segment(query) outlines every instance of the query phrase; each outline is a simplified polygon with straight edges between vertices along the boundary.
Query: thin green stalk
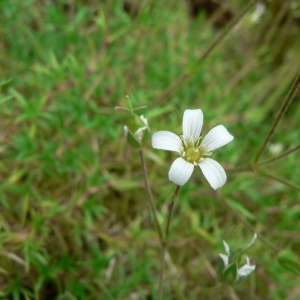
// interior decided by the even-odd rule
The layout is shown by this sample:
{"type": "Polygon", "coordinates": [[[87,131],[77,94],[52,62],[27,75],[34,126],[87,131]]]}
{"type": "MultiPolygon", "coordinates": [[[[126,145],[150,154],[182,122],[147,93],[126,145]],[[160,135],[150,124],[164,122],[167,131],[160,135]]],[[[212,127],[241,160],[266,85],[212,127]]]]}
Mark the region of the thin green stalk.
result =
{"type": "Polygon", "coordinates": [[[225,288],[223,283],[219,283],[219,282],[213,287],[208,288],[209,293],[205,299],[222,300],[222,297],[225,293],[228,286],[225,288]]]}
{"type": "Polygon", "coordinates": [[[174,210],[175,204],[179,194],[180,186],[176,186],[176,188],[172,197],[171,203],[169,204],[168,211],[168,217],[165,234],[165,237],[162,244],[161,258],[160,263],[159,285],[158,296],[158,300],[161,300],[163,295],[163,281],[165,265],[165,255],[167,250],[168,244],[168,240],[170,232],[170,226],[174,210]]]}
{"type": "Polygon", "coordinates": [[[166,229],[165,235],[166,239],[168,239],[170,231],[170,227],[171,221],[173,214],[175,204],[178,197],[179,192],[180,188],[180,186],[176,186],[176,188],[173,195],[172,200],[169,206],[169,212],[167,224],[166,229]]]}
{"type": "Polygon", "coordinates": [[[161,250],[160,265],[159,281],[158,296],[158,300],[161,300],[163,295],[163,281],[164,277],[165,261],[165,255],[167,247],[165,242],[164,242],[161,250]]]}
{"type": "Polygon", "coordinates": [[[229,286],[230,285],[224,284],[222,283],[217,289],[217,296],[216,294],[217,299],[215,300],[222,300],[222,298],[224,295],[226,291],[229,286]]]}
{"type": "Polygon", "coordinates": [[[291,89],[288,94],[283,103],[276,118],[273,123],[271,128],[268,134],[262,144],[257,154],[254,159],[254,165],[255,163],[256,165],[260,158],[268,143],[272,137],[280,121],[283,117],[290,104],[291,104],[294,97],[300,84],[300,73],[299,73],[296,78],[291,89]]]}
{"type": "Polygon", "coordinates": [[[256,168],[252,165],[250,165],[238,166],[231,169],[227,169],[228,174],[230,171],[231,173],[238,172],[245,172],[249,171],[251,172],[255,170],[259,167],[266,165],[285,157],[291,154],[300,150],[300,145],[297,146],[287,151],[286,151],[279,155],[275,157],[265,160],[261,162],[260,161],[256,168]]]}
{"type": "Polygon", "coordinates": [[[299,150],[300,149],[300,145],[297,146],[289,150],[282,153],[282,154],[264,161],[259,163],[259,166],[265,165],[271,163],[280,159],[284,157],[289,155],[290,154],[299,150]]]}
{"type": "Polygon", "coordinates": [[[251,0],[234,20],[230,23],[226,29],[215,38],[211,44],[207,47],[205,52],[201,55],[193,66],[188,66],[182,74],[164,91],[154,104],[155,106],[163,103],[168,100],[168,98],[172,95],[174,91],[178,89],[181,84],[192,77],[192,75],[198,71],[199,67],[202,63],[211,53],[225,38],[243,17],[259,0],[251,0]]]}
{"type": "Polygon", "coordinates": [[[152,192],[148,178],[148,174],[147,167],[144,155],[143,149],[140,149],[139,151],[143,173],[144,181],[146,188],[148,196],[149,202],[154,219],[159,237],[161,245],[163,246],[163,232],[157,216],[155,204],[153,197],[152,192]]]}
{"type": "Polygon", "coordinates": [[[297,185],[289,181],[282,178],[276,176],[264,170],[257,170],[257,172],[261,175],[275,180],[292,188],[300,192],[300,186],[297,185]]]}

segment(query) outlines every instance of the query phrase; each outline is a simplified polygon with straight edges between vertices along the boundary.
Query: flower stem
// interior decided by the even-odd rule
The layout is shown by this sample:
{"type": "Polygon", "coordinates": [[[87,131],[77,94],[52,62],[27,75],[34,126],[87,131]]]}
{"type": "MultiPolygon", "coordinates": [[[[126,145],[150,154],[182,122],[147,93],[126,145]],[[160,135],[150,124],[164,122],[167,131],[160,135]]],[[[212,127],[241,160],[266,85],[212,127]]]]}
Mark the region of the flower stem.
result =
{"type": "Polygon", "coordinates": [[[222,298],[224,295],[228,287],[228,285],[226,284],[221,284],[217,289],[217,299],[215,300],[222,300],[222,298]]]}
{"type": "Polygon", "coordinates": [[[165,235],[166,239],[168,239],[170,231],[170,227],[171,221],[173,214],[175,203],[178,197],[179,192],[180,188],[181,187],[177,185],[175,190],[170,204],[169,205],[169,211],[167,224],[166,229],[165,235]]]}
{"type": "Polygon", "coordinates": [[[164,91],[154,104],[155,106],[163,103],[167,101],[174,91],[184,82],[192,77],[192,75],[198,71],[199,67],[202,63],[210,54],[225,38],[243,17],[259,0],[251,0],[240,13],[229,25],[222,33],[218,35],[206,49],[206,51],[201,55],[193,66],[187,66],[184,72],[164,91]]]}
{"type": "Polygon", "coordinates": [[[276,176],[264,170],[259,169],[257,170],[258,174],[259,174],[265,177],[267,177],[275,180],[292,188],[300,192],[300,186],[293,183],[289,181],[282,178],[276,176]]]}
{"type": "Polygon", "coordinates": [[[300,145],[297,146],[291,149],[286,151],[279,155],[273,158],[271,158],[259,163],[259,166],[265,165],[271,163],[280,159],[286,156],[287,156],[292,153],[295,152],[300,149],[300,145]]]}
{"type": "Polygon", "coordinates": [[[163,293],[163,283],[164,275],[165,259],[165,255],[167,248],[167,246],[165,242],[162,245],[160,261],[160,267],[159,280],[158,297],[157,299],[160,300],[162,299],[163,293]]]}
{"type": "Polygon", "coordinates": [[[148,178],[148,174],[147,167],[144,155],[143,149],[140,149],[139,151],[141,162],[143,173],[144,181],[146,188],[148,196],[150,206],[154,219],[156,227],[158,233],[161,246],[163,247],[163,240],[164,240],[163,236],[163,232],[160,224],[158,220],[156,209],[153,197],[152,192],[148,178]]]}
{"type": "Polygon", "coordinates": [[[255,163],[256,165],[260,158],[268,143],[272,137],[280,121],[283,117],[286,111],[292,102],[293,99],[297,91],[300,84],[300,73],[299,73],[296,78],[291,89],[288,94],[283,103],[276,118],[273,123],[271,128],[268,134],[262,144],[259,150],[254,159],[254,165],[255,163]]]}
{"type": "Polygon", "coordinates": [[[149,202],[156,226],[159,237],[161,248],[160,270],[159,277],[159,281],[158,300],[162,300],[163,290],[163,279],[165,262],[165,256],[167,249],[167,240],[169,236],[170,230],[170,226],[173,213],[176,200],[179,194],[180,186],[176,186],[175,192],[172,197],[171,203],[169,205],[167,225],[166,227],[165,236],[163,234],[162,228],[158,220],[157,216],[156,209],[153,197],[152,192],[148,178],[148,174],[147,167],[144,155],[143,149],[140,149],[139,152],[143,173],[144,180],[148,196],[149,202]]]}
{"type": "Polygon", "coordinates": [[[163,290],[163,285],[162,287],[164,277],[165,261],[165,255],[167,250],[168,244],[168,240],[170,232],[170,226],[173,214],[175,204],[179,194],[180,186],[178,186],[177,185],[168,208],[168,217],[165,234],[165,237],[162,244],[161,258],[160,263],[159,285],[158,298],[158,300],[162,300],[163,290]]]}

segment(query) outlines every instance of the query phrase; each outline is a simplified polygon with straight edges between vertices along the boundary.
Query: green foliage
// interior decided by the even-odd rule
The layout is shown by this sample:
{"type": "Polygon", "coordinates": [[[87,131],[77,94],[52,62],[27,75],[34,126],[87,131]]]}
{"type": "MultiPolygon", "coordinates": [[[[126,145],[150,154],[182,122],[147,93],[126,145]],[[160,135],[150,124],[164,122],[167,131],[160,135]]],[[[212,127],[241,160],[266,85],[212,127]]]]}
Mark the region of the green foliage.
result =
{"type": "Polygon", "coordinates": [[[299,276],[300,274],[300,263],[297,257],[290,251],[282,251],[278,256],[278,261],[281,266],[286,270],[299,276]]]}
{"type": "MultiPolygon", "coordinates": [[[[170,244],[166,258],[164,299],[205,299],[216,282],[218,255],[223,251],[220,241],[225,240],[236,249],[257,232],[260,239],[248,253],[258,269],[232,292],[241,299],[284,299],[296,293],[299,285],[299,188],[300,184],[299,155],[294,152],[263,167],[252,163],[299,71],[299,29],[290,6],[275,7],[282,1],[271,1],[263,17],[253,22],[253,8],[201,65],[193,68],[198,59],[226,25],[218,30],[212,26],[214,16],[207,18],[202,14],[191,20],[185,1],[140,1],[139,11],[131,16],[123,9],[123,1],[64,1],[0,0],[1,21],[0,34],[0,177],[0,296],[6,299],[156,299],[159,269],[159,240],[149,213],[139,157],[128,145],[123,130],[125,116],[114,107],[127,105],[126,95],[132,95],[133,107],[148,106],[143,112],[152,131],[165,130],[181,133],[182,114],[185,109],[201,108],[205,114],[204,134],[213,126],[224,124],[236,139],[216,154],[229,176],[226,185],[216,193],[212,191],[199,170],[195,171],[190,181],[181,189],[171,226],[170,244]],[[185,71],[196,70],[167,97],[160,101],[160,97],[185,71]]],[[[144,148],[160,223],[165,226],[168,203],[173,187],[166,177],[174,154],[153,150],[149,141],[144,148]]],[[[293,101],[262,155],[261,160],[271,159],[299,145],[299,101],[293,101]]],[[[237,15],[245,1],[231,0],[227,5],[237,15]]],[[[226,293],[223,299],[232,299],[226,293]]]]}

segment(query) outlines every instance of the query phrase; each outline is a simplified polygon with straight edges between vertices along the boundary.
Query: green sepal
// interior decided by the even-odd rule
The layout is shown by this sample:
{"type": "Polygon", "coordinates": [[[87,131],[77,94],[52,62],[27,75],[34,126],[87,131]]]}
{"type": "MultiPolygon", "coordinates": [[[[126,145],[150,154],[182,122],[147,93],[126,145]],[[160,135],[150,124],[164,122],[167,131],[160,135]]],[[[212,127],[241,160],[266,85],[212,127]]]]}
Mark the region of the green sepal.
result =
{"type": "Polygon", "coordinates": [[[219,281],[223,281],[223,274],[225,270],[226,267],[223,261],[223,259],[221,263],[218,267],[217,272],[218,278],[221,280],[219,281]]]}
{"type": "Polygon", "coordinates": [[[222,275],[222,281],[228,284],[232,284],[236,281],[238,272],[238,268],[237,263],[232,263],[234,264],[229,265],[225,270],[222,275]]]}
{"type": "Polygon", "coordinates": [[[229,259],[229,263],[237,262],[239,265],[244,257],[245,253],[246,252],[242,249],[239,249],[231,253],[229,259]]]}
{"type": "Polygon", "coordinates": [[[149,128],[147,122],[145,123],[138,115],[134,114],[132,114],[128,119],[125,132],[127,135],[127,140],[130,145],[135,148],[141,148],[149,140],[151,136],[149,128]]]}
{"type": "Polygon", "coordinates": [[[146,126],[143,122],[138,115],[134,114],[129,117],[129,120],[127,125],[130,132],[134,133],[140,128],[146,126]]]}
{"type": "Polygon", "coordinates": [[[131,146],[135,148],[141,148],[141,144],[137,139],[135,135],[129,130],[128,129],[127,136],[127,140],[130,145],[131,146]]]}
{"type": "Polygon", "coordinates": [[[151,133],[149,129],[149,127],[145,130],[144,135],[142,140],[142,144],[145,145],[151,138],[151,133]]]}

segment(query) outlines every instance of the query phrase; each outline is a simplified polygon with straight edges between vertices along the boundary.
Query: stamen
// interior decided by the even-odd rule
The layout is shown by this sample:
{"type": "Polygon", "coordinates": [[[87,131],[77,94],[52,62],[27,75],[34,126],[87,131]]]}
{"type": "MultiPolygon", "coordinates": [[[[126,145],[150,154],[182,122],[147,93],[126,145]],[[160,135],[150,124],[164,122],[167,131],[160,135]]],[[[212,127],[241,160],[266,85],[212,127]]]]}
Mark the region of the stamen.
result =
{"type": "Polygon", "coordinates": [[[185,148],[187,148],[187,144],[183,135],[181,135],[180,138],[181,139],[183,144],[185,148]]]}
{"type": "Polygon", "coordinates": [[[201,136],[196,140],[195,145],[198,149],[201,144],[201,142],[202,136],[201,136]]]}

